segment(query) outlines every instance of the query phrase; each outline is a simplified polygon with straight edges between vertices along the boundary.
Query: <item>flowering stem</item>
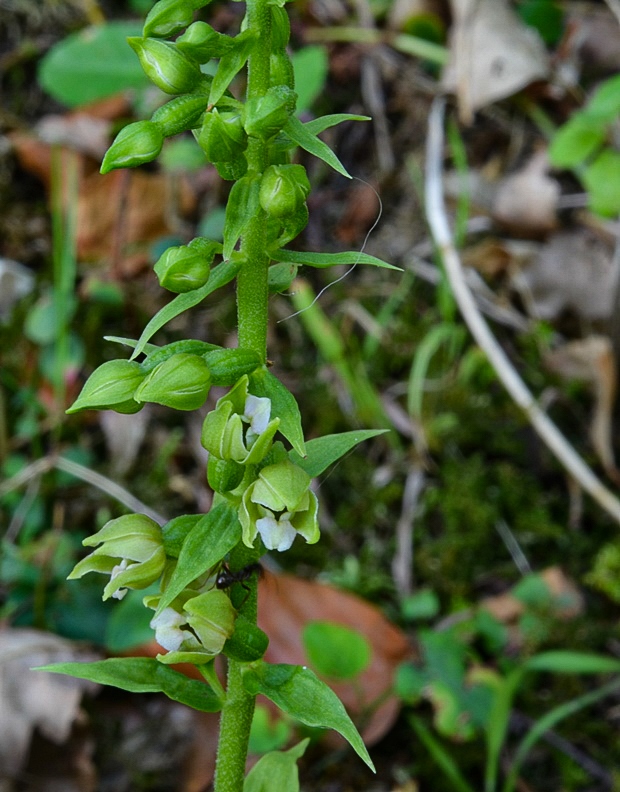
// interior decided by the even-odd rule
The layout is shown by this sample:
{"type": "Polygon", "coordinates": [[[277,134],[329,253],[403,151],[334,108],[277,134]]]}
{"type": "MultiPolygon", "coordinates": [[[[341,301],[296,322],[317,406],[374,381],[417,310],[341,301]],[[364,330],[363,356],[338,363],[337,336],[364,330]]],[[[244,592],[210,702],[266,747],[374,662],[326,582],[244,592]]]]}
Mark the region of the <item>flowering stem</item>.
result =
{"type": "MultiPolygon", "coordinates": [[[[250,224],[241,242],[241,251],[245,256],[237,281],[238,342],[240,347],[257,351],[262,361],[266,360],[268,304],[268,275],[269,257],[266,251],[266,216],[261,208],[250,224]]],[[[245,690],[242,678],[242,664],[229,659],[227,696],[222,712],[214,788],[215,792],[242,792],[250,730],[256,697],[245,690]]],[[[266,0],[247,0],[247,26],[257,34],[257,44],[249,58],[247,97],[263,96],[269,89],[271,44],[271,15],[266,0]]],[[[267,147],[259,138],[251,138],[246,153],[249,173],[262,173],[267,165],[267,147]]],[[[241,544],[231,552],[230,566],[233,572],[259,559],[260,550],[252,551],[241,544]]],[[[257,575],[248,583],[249,593],[239,609],[245,618],[255,624],[257,616],[257,575]]]]}

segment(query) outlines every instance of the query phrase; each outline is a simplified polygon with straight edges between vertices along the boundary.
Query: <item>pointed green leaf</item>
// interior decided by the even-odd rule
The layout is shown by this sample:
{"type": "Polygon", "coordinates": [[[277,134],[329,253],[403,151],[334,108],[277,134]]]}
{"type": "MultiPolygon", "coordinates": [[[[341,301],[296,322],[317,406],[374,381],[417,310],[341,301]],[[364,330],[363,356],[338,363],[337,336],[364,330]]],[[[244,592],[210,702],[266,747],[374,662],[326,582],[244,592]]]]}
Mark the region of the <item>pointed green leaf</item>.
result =
{"type": "Polygon", "coordinates": [[[329,114],[310,121],[304,124],[305,128],[313,134],[317,135],[329,128],[330,128],[346,121],[370,121],[371,117],[367,116],[344,113],[338,114],[329,114]]]}
{"type": "Polygon", "coordinates": [[[261,661],[252,665],[245,670],[243,678],[244,685],[251,695],[262,693],[285,712],[306,725],[316,728],[332,728],[345,737],[360,757],[374,772],[375,768],[359,733],[336,694],[309,669],[301,666],[278,664],[272,665],[261,661]]]}
{"type": "Polygon", "coordinates": [[[292,116],[284,127],[284,132],[298,145],[305,150],[324,161],[338,172],[348,178],[352,178],[346,170],[338,158],[331,149],[302,123],[296,117],[292,116]]]}
{"type": "Polygon", "coordinates": [[[268,397],[271,401],[271,417],[280,419],[279,431],[288,439],[296,453],[301,457],[305,456],[306,452],[300,411],[294,396],[276,377],[264,367],[250,374],[250,389],[253,394],[259,397],[268,397]]]}
{"type": "Polygon", "coordinates": [[[279,249],[270,254],[273,260],[281,262],[287,262],[319,268],[325,268],[340,265],[346,265],[363,264],[401,271],[400,267],[390,264],[378,258],[359,251],[350,251],[338,253],[317,253],[279,249]]]}
{"type": "Polygon", "coordinates": [[[297,761],[304,753],[310,739],[306,738],[297,745],[286,751],[271,751],[263,756],[259,760],[250,771],[244,781],[243,792],[271,792],[276,789],[282,792],[299,792],[299,778],[297,761]]]}
{"type": "Polygon", "coordinates": [[[220,60],[216,73],[214,76],[209,96],[209,105],[215,105],[223,96],[225,92],[236,75],[244,66],[251,52],[255,40],[254,33],[249,30],[247,30],[235,37],[234,44],[234,48],[223,56],[220,60]]]}
{"type": "Polygon", "coordinates": [[[106,660],[89,663],[69,662],[40,667],[35,670],[64,674],[123,689],[132,692],[162,692],[171,699],[203,712],[218,712],[222,707],[213,690],[201,681],[191,679],[151,658],[111,658],[106,660]]]}
{"type": "Polygon", "coordinates": [[[141,335],[131,357],[132,360],[145,350],[147,343],[158,330],[185,311],[197,305],[207,296],[232,280],[240,269],[240,261],[225,261],[213,269],[207,283],[202,287],[191,292],[180,294],[160,310],[148,323],[141,335]]]}
{"type": "Polygon", "coordinates": [[[573,651],[558,650],[540,653],[528,659],[524,664],[524,668],[529,671],[542,671],[556,673],[583,674],[616,673],[620,672],[620,660],[614,658],[596,654],[573,651]]]}
{"type": "Polygon", "coordinates": [[[223,234],[224,243],[223,254],[225,260],[229,259],[239,239],[259,210],[260,177],[256,175],[242,177],[232,187],[227,204],[223,234]]]}
{"type": "Polygon", "coordinates": [[[177,564],[168,584],[159,602],[156,615],[160,614],[183,590],[184,588],[222,560],[227,553],[241,540],[241,527],[235,509],[227,503],[220,503],[196,523],[187,536],[180,551],[177,564]]]}
{"type": "Polygon", "coordinates": [[[290,459],[312,477],[320,475],[332,464],[347,453],[358,444],[373,437],[386,433],[388,429],[378,430],[359,430],[325,436],[311,440],[306,443],[306,456],[301,456],[295,449],[289,452],[290,459]]]}
{"type": "MultiPolygon", "coordinates": [[[[132,348],[133,350],[138,344],[138,340],[123,337],[115,336],[103,336],[104,340],[108,341],[132,348]]],[[[143,351],[147,354],[156,351],[162,347],[152,344],[146,344],[143,351]]]]}

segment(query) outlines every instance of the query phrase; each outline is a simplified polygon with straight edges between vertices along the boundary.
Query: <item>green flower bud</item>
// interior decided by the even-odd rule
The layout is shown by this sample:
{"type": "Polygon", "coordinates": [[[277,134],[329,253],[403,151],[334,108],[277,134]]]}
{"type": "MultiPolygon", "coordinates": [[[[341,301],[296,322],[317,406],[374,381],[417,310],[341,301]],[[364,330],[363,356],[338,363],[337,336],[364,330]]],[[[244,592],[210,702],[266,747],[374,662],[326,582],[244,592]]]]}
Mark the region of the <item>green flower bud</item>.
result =
{"type": "Polygon", "coordinates": [[[158,108],[151,117],[151,121],[159,126],[163,137],[169,137],[190,129],[199,128],[201,124],[201,118],[208,104],[208,95],[193,95],[189,94],[177,97],[158,108]]]}
{"type": "Polygon", "coordinates": [[[292,62],[285,50],[280,52],[275,52],[270,55],[270,86],[276,86],[280,85],[285,86],[291,89],[295,88],[294,71],[292,62]]]}
{"type": "Polygon", "coordinates": [[[252,350],[237,348],[235,349],[218,349],[207,353],[204,357],[211,373],[212,385],[226,387],[231,387],[245,374],[251,374],[261,363],[259,355],[252,350]]]}
{"type": "Polygon", "coordinates": [[[207,479],[210,486],[215,492],[223,493],[232,491],[242,482],[245,470],[244,466],[232,460],[226,460],[210,455],[207,467],[207,479]]]}
{"type": "Polygon", "coordinates": [[[148,373],[161,363],[173,356],[179,353],[188,353],[196,355],[203,355],[218,348],[216,345],[194,339],[184,339],[173,342],[162,347],[155,347],[152,351],[148,351],[146,360],[141,363],[141,367],[144,372],[148,373]]]}
{"type": "Polygon", "coordinates": [[[289,289],[293,281],[296,277],[299,266],[298,264],[287,262],[280,262],[269,267],[268,278],[269,291],[272,293],[280,293],[289,289]]]}
{"type": "Polygon", "coordinates": [[[207,415],[202,428],[201,443],[215,457],[225,460],[232,460],[244,465],[258,463],[266,456],[270,449],[280,422],[278,418],[270,420],[271,403],[269,399],[256,397],[248,393],[248,376],[243,376],[227,395],[218,400],[216,408],[207,415]]]}
{"type": "Polygon", "coordinates": [[[283,218],[294,214],[304,203],[306,198],[310,191],[310,186],[305,169],[302,165],[271,165],[265,170],[261,182],[259,197],[261,206],[268,214],[279,218],[283,218]]]}
{"type": "Polygon", "coordinates": [[[244,117],[244,127],[247,134],[259,138],[265,142],[277,134],[286,124],[289,118],[295,110],[297,95],[293,90],[284,85],[278,85],[268,89],[264,96],[249,98],[245,106],[244,117]]]}
{"type": "Polygon", "coordinates": [[[212,59],[221,57],[231,50],[234,45],[234,40],[229,36],[219,33],[210,25],[203,21],[198,21],[190,25],[183,35],[176,39],[176,44],[180,50],[200,63],[205,63],[212,59]]]}
{"type": "Polygon", "coordinates": [[[247,139],[239,113],[229,112],[220,112],[215,108],[205,115],[203,125],[198,138],[198,142],[209,161],[213,163],[234,162],[243,152],[247,146],[247,139]]]}
{"type": "Polygon", "coordinates": [[[274,4],[269,6],[272,18],[271,35],[271,44],[273,52],[280,52],[284,51],[289,42],[290,34],[290,22],[288,14],[284,8],[274,4]]]}
{"type": "Polygon", "coordinates": [[[308,543],[315,543],[320,537],[318,522],[318,502],[313,492],[309,489],[310,477],[300,468],[288,460],[264,467],[260,472],[258,478],[244,493],[238,513],[243,532],[242,537],[245,544],[251,548],[258,533],[268,549],[283,551],[289,549],[298,533],[302,535],[308,543]]]}
{"type": "Polygon", "coordinates": [[[202,75],[198,64],[183,53],[172,43],[153,38],[130,37],[126,40],[139,57],[143,69],[151,81],[165,93],[174,94],[189,93],[198,83],[202,75]]]}
{"type": "Polygon", "coordinates": [[[120,412],[135,412],[142,407],[132,399],[136,390],[145,378],[145,374],[137,362],[125,360],[113,360],[105,363],[98,367],[87,380],[80,394],[74,403],[66,412],[70,414],[86,409],[113,409],[120,412]],[[127,409],[133,407],[138,409],[127,409]]]}
{"type": "Polygon", "coordinates": [[[100,546],[76,565],[67,579],[81,578],[85,574],[92,571],[110,575],[110,582],[105,586],[103,600],[111,597],[122,599],[128,589],[144,589],[160,577],[164,569],[166,560],[161,529],[151,518],[141,514],[130,514],[110,521],[97,533],[83,541],[84,546],[100,546]]]}
{"type": "Polygon", "coordinates": [[[164,138],[160,127],[150,121],[140,121],[125,126],[119,133],[105,155],[100,170],[103,175],[114,169],[129,167],[135,167],[154,160],[161,151],[164,138]]]}
{"type": "Polygon", "coordinates": [[[274,249],[282,248],[290,241],[296,238],[307,225],[309,218],[309,212],[306,204],[302,203],[294,213],[280,219],[280,224],[279,233],[275,244],[274,249]]]}
{"type": "Polygon", "coordinates": [[[161,286],[175,293],[185,293],[201,287],[206,284],[210,274],[210,266],[219,247],[218,243],[202,238],[196,238],[187,245],[168,248],[159,259],[155,265],[154,270],[161,286]]]}
{"type": "Polygon", "coordinates": [[[145,20],[143,30],[143,36],[148,37],[166,38],[174,35],[189,25],[193,18],[193,10],[190,3],[185,0],[159,0],[150,10],[145,20]]]}
{"type": "Polygon", "coordinates": [[[261,629],[242,616],[238,616],[235,622],[235,628],[233,634],[224,644],[222,651],[228,658],[240,662],[253,662],[264,656],[269,644],[269,638],[261,629]]]}
{"type": "Polygon", "coordinates": [[[237,181],[246,175],[248,169],[247,160],[241,153],[236,159],[230,162],[215,162],[213,163],[220,177],[224,180],[233,181],[237,181]]]}
{"type": "Polygon", "coordinates": [[[177,409],[187,411],[197,409],[203,405],[207,397],[210,387],[210,376],[208,367],[203,358],[196,355],[185,353],[179,353],[169,358],[151,371],[146,377],[134,395],[135,399],[140,402],[152,402],[177,409]]]}

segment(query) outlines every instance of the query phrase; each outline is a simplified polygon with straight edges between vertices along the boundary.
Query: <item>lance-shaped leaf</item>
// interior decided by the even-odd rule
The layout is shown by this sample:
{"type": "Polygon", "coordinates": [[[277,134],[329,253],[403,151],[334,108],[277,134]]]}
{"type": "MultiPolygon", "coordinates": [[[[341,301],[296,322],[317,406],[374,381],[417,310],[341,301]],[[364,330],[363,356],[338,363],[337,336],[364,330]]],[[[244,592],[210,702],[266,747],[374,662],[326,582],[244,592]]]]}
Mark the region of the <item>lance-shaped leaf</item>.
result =
{"type": "Polygon", "coordinates": [[[298,145],[302,148],[325,162],[345,177],[352,178],[333,151],[301,122],[293,115],[284,127],[284,132],[298,145]]]}
{"type": "Polygon", "coordinates": [[[263,694],[285,712],[306,725],[316,728],[330,728],[339,732],[351,745],[363,761],[374,771],[374,765],[359,733],[336,694],[309,669],[301,666],[282,664],[270,664],[260,661],[244,670],[243,682],[246,689],[252,695],[263,694]]]}
{"type": "Polygon", "coordinates": [[[265,792],[269,790],[286,790],[286,792],[300,792],[299,779],[297,761],[304,753],[310,740],[307,738],[287,751],[272,751],[262,756],[250,771],[244,781],[243,792],[265,792]]]}
{"type": "Polygon", "coordinates": [[[305,128],[313,134],[316,135],[334,126],[346,121],[370,121],[372,117],[352,114],[343,113],[339,114],[329,114],[310,121],[304,124],[305,128]]]}
{"type": "Polygon", "coordinates": [[[301,468],[312,478],[321,474],[332,464],[346,454],[359,443],[389,431],[385,429],[378,430],[360,430],[324,436],[306,442],[306,453],[303,457],[295,450],[289,451],[289,456],[292,462],[301,468]]]}
{"type": "Polygon", "coordinates": [[[231,190],[226,208],[225,222],[223,232],[224,245],[223,250],[224,259],[229,259],[239,239],[259,210],[260,177],[256,175],[245,176],[237,181],[231,190]]]}
{"type": "Polygon", "coordinates": [[[214,268],[207,283],[202,287],[186,293],[180,294],[160,310],[148,323],[141,335],[131,357],[132,361],[143,352],[148,342],[157,331],[170,321],[185,311],[199,304],[204,298],[229,282],[235,277],[242,264],[238,261],[226,261],[214,268]]]}
{"type": "Polygon", "coordinates": [[[359,251],[349,251],[338,253],[316,253],[278,249],[270,254],[273,261],[286,262],[318,268],[326,268],[339,265],[365,264],[394,270],[403,271],[400,267],[390,264],[376,257],[359,251]]]}
{"type": "Polygon", "coordinates": [[[222,560],[225,555],[241,540],[241,527],[235,509],[227,503],[220,503],[195,524],[187,536],[180,551],[177,564],[168,584],[160,599],[156,613],[158,615],[182,592],[184,588],[222,560]]]}
{"type": "Polygon", "coordinates": [[[35,670],[64,674],[102,684],[113,686],[127,691],[140,693],[153,692],[161,692],[171,699],[203,712],[218,712],[221,708],[221,703],[211,688],[202,682],[191,679],[151,658],[112,658],[91,663],[69,662],[40,667],[35,670]]]}
{"type": "Polygon", "coordinates": [[[299,455],[304,456],[306,452],[300,411],[294,396],[276,377],[263,367],[250,375],[250,389],[253,394],[259,397],[268,397],[271,401],[271,416],[280,419],[279,431],[286,437],[299,455]]]}
{"type": "Polygon", "coordinates": [[[236,75],[244,66],[251,52],[255,39],[255,34],[248,29],[237,36],[234,40],[234,46],[231,51],[222,56],[219,63],[218,68],[214,76],[209,96],[209,105],[215,105],[220,100],[236,75]]]}

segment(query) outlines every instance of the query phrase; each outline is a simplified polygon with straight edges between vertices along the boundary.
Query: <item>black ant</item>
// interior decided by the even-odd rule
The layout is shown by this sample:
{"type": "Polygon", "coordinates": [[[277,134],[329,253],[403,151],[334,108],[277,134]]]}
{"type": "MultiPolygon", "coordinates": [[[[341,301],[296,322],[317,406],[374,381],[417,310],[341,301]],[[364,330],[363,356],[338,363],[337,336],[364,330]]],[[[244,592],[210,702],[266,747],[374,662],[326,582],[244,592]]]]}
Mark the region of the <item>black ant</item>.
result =
{"type": "MultiPolygon", "coordinates": [[[[265,573],[261,563],[255,562],[233,572],[224,562],[217,575],[215,583],[216,588],[220,590],[226,589],[237,583],[241,584],[242,588],[249,594],[251,589],[244,583],[256,572],[260,578],[265,573]]],[[[243,601],[238,607],[240,607],[245,601],[245,597],[243,601]]]]}

